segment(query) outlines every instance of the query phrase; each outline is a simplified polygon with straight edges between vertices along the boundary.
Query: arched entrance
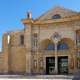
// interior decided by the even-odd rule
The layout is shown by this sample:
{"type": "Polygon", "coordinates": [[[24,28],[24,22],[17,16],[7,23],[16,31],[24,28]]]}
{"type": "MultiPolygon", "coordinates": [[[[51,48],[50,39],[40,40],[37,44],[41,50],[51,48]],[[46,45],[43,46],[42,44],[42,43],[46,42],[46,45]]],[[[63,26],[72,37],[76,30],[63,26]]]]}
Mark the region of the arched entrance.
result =
{"type": "MultiPolygon", "coordinates": [[[[69,70],[68,68],[69,68],[68,62],[69,64],[68,60],[69,61],[68,57],[69,59],[69,54],[66,56],[59,56],[58,59],[58,73],[61,74],[68,74],[69,70]]],[[[74,46],[74,41],[69,38],[64,38],[60,40],[57,47],[58,51],[61,51],[59,50],[66,52],[64,53],[65,55],[67,50],[69,53],[69,50],[74,48],[75,44],[74,46]]],[[[71,53],[70,52],[70,54],[71,54],[71,53]]]]}
{"type": "MultiPolygon", "coordinates": [[[[58,69],[57,67],[58,71],[58,74],[68,74],[69,70],[68,71],[69,65],[68,66],[69,61],[68,63],[69,59],[69,55],[71,54],[66,54],[65,50],[66,51],[70,52],[68,51],[73,48],[74,48],[75,45],[73,40],[69,38],[64,38],[60,39],[60,40],[57,45],[57,53],[59,52],[60,51],[65,52],[66,55],[61,55],[63,54],[59,55],[57,54],[57,58],[58,64],[57,63],[58,69]]],[[[40,49],[42,50],[46,50],[46,53],[47,54],[42,53],[46,56],[44,57],[45,59],[45,64],[44,62],[46,69],[46,74],[52,74],[50,75],[55,74],[55,55],[53,52],[54,55],[50,55],[50,52],[49,54],[47,53],[48,51],[52,51],[55,52],[55,46],[54,41],[53,43],[50,39],[46,39],[44,40],[40,43],[40,49]],[[48,57],[48,55],[49,55],[49,56],[48,57]]]]}
{"type": "Polygon", "coordinates": [[[44,39],[46,40],[42,40],[40,44],[40,50],[44,50],[43,53],[43,55],[45,50],[46,52],[45,56],[47,57],[44,57],[45,64],[44,62],[45,65],[46,73],[47,74],[53,74],[55,67],[55,57],[54,56],[49,54],[51,56],[47,56],[49,51],[50,52],[51,52],[55,50],[54,46],[54,42],[53,42],[49,39],[44,39]]]}

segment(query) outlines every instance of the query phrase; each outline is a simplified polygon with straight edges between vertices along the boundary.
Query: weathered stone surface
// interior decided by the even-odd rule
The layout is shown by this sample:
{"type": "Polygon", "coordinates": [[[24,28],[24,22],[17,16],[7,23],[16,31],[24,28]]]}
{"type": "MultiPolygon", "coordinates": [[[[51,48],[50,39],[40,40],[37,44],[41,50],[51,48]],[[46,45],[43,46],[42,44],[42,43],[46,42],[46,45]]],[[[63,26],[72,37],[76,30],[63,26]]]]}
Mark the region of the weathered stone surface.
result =
{"type": "MultiPolygon", "coordinates": [[[[3,47],[2,51],[0,55],[0,73],[10,73],[8,72],[15,73],[26,73],[30,74],[33,73],[42,74],[46,74],[46,57],[55,57],[55,51],[51,50],[53,51],[46,50],[46,49],[48,45],[48,43],[50,43],[54,44],[56,42],[53,42],[51,38],[54,34],[56,31],[60,36],[60,42],[59,40],[58,44],[65,43],[69,46],[69,49],[65,50],[59,50],[57,51],[57,55],[58,57],[63,56],[68,56],[68,65],[69,73],[73,73],[77,71],[77,67],[76,54],[77,53],[76,50],[77,50],[76,47],[77,46],[76,43],[76,30],[79,30],[80,28],[80,23],[79,19],[77,22],[76,20],[74,21],[67,22],[56,24],[34,25],[33,26],[32,22],[30,22],[27,24],[25,24],[25,28],[24,30],[11,32],[9,33],[10,37],[10,44],[8,44],[7,38],[8,34],[6,32],[3,36],[3,47]],[[21,45],[20,41],[21,43],[20,36],[23,35],[24,37],[24,45],[21,45]],[[37,34],[37,48],[34,43],[35,43],[34,38],[35,37],[34,34],[37,34]]],[[[54,8],[56,9],[47,13],[43,16],[38,19],[42,20],[47,19],[51,19],[51,16],[54,14],[61,14],[62,17],[63,15],[63,17],[75,14],[77,14],[78,13],[68,10],[62,9],[58,7],[56,8],[54,8]]]]}

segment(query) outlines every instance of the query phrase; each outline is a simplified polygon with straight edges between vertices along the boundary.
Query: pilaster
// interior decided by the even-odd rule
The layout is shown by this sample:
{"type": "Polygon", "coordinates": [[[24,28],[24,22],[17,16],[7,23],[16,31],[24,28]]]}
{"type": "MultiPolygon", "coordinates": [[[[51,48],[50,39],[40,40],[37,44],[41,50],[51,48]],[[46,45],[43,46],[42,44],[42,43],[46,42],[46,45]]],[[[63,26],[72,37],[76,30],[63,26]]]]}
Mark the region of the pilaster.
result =
{"type": "Polygon", "coordinates": [[[32,56],[31,53],[32,55],[31,50],[32,45],[31,47],[32,41],[31,40],[32,30],[31,32],[32,28],[31,30],[32,24],[32,23],[25,25],[24,35],[25,41],[24,42],[26,50],[26,73],[31,74],[31,62],[32,58],[30,57],[32,56]]]}

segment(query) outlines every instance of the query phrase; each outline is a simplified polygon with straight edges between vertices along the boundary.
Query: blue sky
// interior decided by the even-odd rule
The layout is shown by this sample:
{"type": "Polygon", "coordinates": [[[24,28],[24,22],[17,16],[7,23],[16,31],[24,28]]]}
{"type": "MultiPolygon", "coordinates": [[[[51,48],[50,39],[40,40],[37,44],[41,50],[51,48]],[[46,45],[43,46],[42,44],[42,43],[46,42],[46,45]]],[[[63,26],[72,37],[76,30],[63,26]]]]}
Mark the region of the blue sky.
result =
{"type": "Polygon", "coordinates": [[[22,24],[21,19],[24,19],[26,16],[27,11],[30,10],[32,11],[33,18],[36,18],[51,8],[55,6],[63,6],[61,7],[72,9],[74,11],[80,12],[80,0],[0,0],[0,48],[1,50],[2,42],[2,34],[5,32],[10,31],[14,30],[12,31],[19,29],[23,29],[24,25],[22,24]]]}

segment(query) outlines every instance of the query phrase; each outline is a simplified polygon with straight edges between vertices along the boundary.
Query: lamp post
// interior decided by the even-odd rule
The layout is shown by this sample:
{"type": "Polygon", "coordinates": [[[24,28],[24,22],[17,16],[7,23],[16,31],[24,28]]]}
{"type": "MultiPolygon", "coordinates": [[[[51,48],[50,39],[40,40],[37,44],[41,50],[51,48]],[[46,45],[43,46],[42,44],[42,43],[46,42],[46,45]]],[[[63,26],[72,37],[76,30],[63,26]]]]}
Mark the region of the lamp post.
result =
{"type": "Polygon", "coordinates": [[[55,46],[55,72],[57,75],[58,71],[58,60],[57,51],[57,47],[58,43],[60,40],[60,35],[59,34],[55,32],[55,33],[52,37],[52,41],[54,42],[55,46]]]}

